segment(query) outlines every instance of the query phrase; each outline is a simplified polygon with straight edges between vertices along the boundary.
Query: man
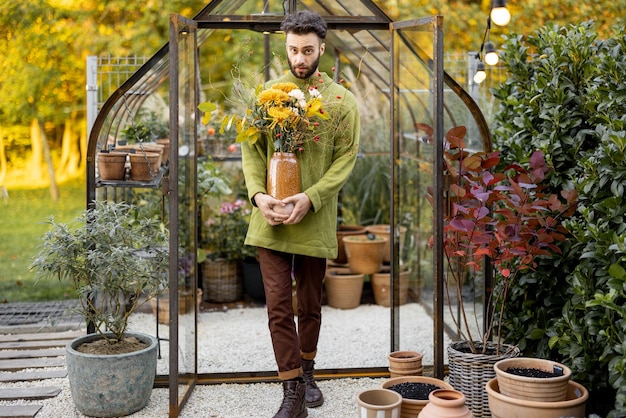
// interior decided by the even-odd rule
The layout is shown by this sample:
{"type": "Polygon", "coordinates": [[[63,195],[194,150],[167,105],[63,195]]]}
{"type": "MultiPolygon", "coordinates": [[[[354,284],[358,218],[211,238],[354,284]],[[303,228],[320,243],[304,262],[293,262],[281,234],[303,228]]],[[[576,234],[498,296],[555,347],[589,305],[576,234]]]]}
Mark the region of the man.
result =
{"type": "Polygon", "coordinates": [[[264,137],[252,144],[247,142],[242,145],[243,170],[249,197],[254,206],[245,243],[257,247],[265,289],[270,331],[279,377],[283,383],[283,402],[274,418],[300,418],[308,416],[306,407],[317,407],[323,404],[323,396],[314,379],[313,371],[321,323],[321,298],[327,258],[336,259],[338,249],[336,235],[338,193],[353,169],[358,151],[360,123],[356,100],[352,94],[325,74],[318,71],[319,61],[325,50],[326,23],[317,13],[301,11],[287,16],[280,27],[286,34],[286,49],[291,72],[267,84],[279,82],[294,82],[303,92],[315,87],[322,93],[324,110],[330,115],[328,120],[320,121],[316,128],[320,133],[314,142],[305,144],[302,151],[297,153],[301,174],[301,192],[280,201],[266,194],[266,178],[268,161],[274,151],[273,141],[264,137]],[[296,281],[298,325],[296,329],[292,301],[292,279],[296,281]],[[294,206],[290,215],[281,209],[290,204],[294,206]]]}

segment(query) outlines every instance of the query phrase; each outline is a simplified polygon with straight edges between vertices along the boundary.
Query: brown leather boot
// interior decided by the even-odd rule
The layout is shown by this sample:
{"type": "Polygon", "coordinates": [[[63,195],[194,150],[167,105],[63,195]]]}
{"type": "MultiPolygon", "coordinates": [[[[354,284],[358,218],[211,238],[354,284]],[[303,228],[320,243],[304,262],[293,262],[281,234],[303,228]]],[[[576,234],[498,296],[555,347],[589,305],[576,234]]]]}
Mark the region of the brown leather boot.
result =
{"type": "Polygon", "coordinates": [[[304,418],[308,417],[305,400],[306,386],[305,381],[301,379],[283,381],[283,400],[280,409],[273,418],[304,418]]]}
{"type": "Polygon", "coordinates": [[[324,402],[324,399],[321,391],[317,385],[314,379],[314,360],[308,360],[302,359],[303,375],[304,380],[306,384],[306,406],[313,408],[321,406],[324,402]]]}

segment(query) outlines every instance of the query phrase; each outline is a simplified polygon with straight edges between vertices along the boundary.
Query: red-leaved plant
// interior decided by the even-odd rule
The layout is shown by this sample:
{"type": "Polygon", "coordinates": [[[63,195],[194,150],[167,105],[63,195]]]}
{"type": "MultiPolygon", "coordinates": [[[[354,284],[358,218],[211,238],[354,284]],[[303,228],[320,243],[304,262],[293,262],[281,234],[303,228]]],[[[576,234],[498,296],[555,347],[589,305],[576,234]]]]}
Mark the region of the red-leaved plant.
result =
{"type": "MultiPolygon", "coordinates": [[[[541,184],[550,170],[541,151],[535,151],[530,158],[528,170],[517,164],[510,164],[501,171],[494,171],[500,163],[500,152],[467,152],[464,140],[467,128],[460,126],[447,131],[444,155],[444,168],[448,183],[446,210],[444,214],[444,251],[448,269],[445,282],[448,301],[452,290],[458,297],[460,318],[450,308],[450,312],[460,337],[467,341],[472,353],[485,352],[489,342],[495,342],[497,355],[502,343],[502,324],[495,320],[502,317],[510,287],[521,271],[536,268],[536,257],[562,252],[556,243],[565,240],[568,233],[561,223],[563,217],[571,216],[576,207],[577,192],[561,190],[560,195],[545,193],[546,186],[541,184]],[[468,270],[478,271],[486,264],[494,269],[494,289],[488,302],[489,320],[481,340],[482,344],[476,344],[466,312],[462,295],[463,279],[468,270]],[[494,326],[496,331],[492,341],[494,326]]],[[[432,137],[432,127],[417,123],[417,129],[426,133],[427,138],[432,137]]]]}

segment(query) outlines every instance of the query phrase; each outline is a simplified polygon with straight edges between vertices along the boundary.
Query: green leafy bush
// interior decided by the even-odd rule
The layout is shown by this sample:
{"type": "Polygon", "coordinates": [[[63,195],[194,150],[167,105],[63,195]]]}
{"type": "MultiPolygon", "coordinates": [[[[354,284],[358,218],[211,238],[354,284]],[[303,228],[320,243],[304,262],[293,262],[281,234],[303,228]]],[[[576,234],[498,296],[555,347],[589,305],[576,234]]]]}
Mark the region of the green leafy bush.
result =
{"type": "Polygon", "coordinates": [[[578,213],[565,224],[576,239],[562,245],[563,256],[543,259],[535,271],[527,271],[514,286],[506,313],[500,320],[507,331],[508,341],[516,343],[528,355],[556,358],[572,367],[574,379],[590,389],[589,411],[611,417],[626,415],[626,228],[624,192],[626,181],[626,34],[625,27],[615,28],[612,38],[599,40],[592,22],[564,27],[543,27],[527,38],[512,34],[505,40],[501,57],[508,71],[508,79],[493,92],[501,103],[493,131],[495,147],[502,151],[503,164],[528,158],[534,150],[541,150],[554,170],[549,182],[554,187],[575,186],[579,193],[578,213]]]}

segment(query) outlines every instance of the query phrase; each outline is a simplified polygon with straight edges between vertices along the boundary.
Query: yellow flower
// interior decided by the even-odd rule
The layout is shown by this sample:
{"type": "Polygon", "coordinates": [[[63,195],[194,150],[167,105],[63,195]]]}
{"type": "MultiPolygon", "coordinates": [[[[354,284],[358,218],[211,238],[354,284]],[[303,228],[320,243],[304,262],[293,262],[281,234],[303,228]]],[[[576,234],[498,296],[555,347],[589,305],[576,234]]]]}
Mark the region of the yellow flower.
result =
{"type": "Polygon", "coordinates": [[[285,123],[291,116],[295,116],[290,108],[283,107],[279,107],[275,106],[268,109],[268,115],[273,121],[273,125],[277,124],[282,127],[285,128],[285,123]]]}
{"type": "Polygon", "coordinates": [[[270,88],[283,91],[286,93],[292,92],[290,91],[294,90],[299,88],[296,84],[289,82],[285,82],[283,83],[276,83],[270,88]]]}
{"type": "Polygon", "coordinates": [[[325,120],[330,117],[323,111],[322,106],[322,102],[321,98],[315,98],[310,100],[307,104],[307,109],[306,116],[307,118],[318,117],[325,120]]]}
{"type": "Polygon", "coordinates": [[[257,102],[259,105],[264,106],[281,105],[289,101],[289,97],[287,93],[283,91],[278,89],[271,88],[263,91],[258,95],[257,102]]]}

